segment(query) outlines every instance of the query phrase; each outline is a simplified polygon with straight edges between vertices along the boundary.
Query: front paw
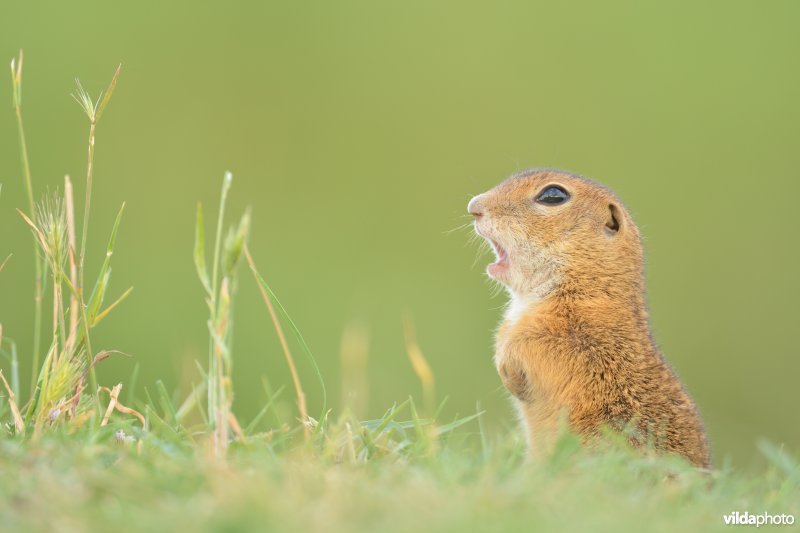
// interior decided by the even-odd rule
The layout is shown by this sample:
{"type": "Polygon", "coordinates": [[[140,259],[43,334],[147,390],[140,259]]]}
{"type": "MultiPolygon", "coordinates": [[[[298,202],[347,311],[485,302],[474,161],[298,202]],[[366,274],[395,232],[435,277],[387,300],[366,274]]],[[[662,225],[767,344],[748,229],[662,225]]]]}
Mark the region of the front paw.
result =
{"type": "Polygon", "coordinates": [[[497,366],[499,374],[504,385],[509,391],[513,395],[520,400],[524,401],[529,397],[530,385],[525,369],[518,365],[509,363],[504,361],[497,366]]]}

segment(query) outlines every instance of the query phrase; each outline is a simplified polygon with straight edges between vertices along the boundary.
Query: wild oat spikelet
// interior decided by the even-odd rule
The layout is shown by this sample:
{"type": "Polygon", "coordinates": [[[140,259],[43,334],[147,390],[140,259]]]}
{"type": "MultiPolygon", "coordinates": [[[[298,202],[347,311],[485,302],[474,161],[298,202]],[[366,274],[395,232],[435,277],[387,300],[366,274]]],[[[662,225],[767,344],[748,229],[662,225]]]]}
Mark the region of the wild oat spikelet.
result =
{"type": "Polygon", "coordinates": [[[37,422],[43,422],[54,423],[68,410],[84,371],[85,366],[83,354],[66,354],[58,358],[48,376],[48,380],[43,389],[40,398],[39,406],[37,406],[37,422]]]}
{"type": "Polygon", "coordinates": [[[36,225],[41,233],[39,243],[50,265],[51,272],[56,273],[62,272],[67,259],[69,247],[67,239],[67,225],[65,205],[61,196],[56,193],[45,195],[42,201],[37,204],[34,216],[36,225]]]}

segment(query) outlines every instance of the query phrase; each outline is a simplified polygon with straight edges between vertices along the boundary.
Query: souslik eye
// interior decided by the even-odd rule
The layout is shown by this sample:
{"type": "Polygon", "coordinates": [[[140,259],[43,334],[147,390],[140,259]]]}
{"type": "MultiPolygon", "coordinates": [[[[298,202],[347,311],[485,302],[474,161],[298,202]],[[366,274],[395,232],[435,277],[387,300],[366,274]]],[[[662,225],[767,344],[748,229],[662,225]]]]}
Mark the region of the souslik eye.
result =
{"type": "Polygon", "coordinates": [[[555,205],[563,203],[569,198],[569,194],[564,189],[559,186],[548,186],[542,191],[536,199],[537,202],[548,205],[555,205]]]}

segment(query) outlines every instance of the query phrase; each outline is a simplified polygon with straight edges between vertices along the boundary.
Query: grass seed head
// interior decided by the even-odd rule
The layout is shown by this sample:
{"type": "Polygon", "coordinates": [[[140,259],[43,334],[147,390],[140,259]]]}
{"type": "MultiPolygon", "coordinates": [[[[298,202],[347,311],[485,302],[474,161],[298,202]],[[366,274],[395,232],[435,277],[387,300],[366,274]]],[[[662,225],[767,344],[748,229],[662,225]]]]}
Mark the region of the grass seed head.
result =
{"type": "Polygon", "coordinates": [[[84,372],[84,357],[80,354],[63,354],[57,360],[49,375],[49,379],[41,397],[40,406],[38,410],[40,421],[54,422],[66,411],[84,372]]]}
{"type": "Polygon", "coordinates": [[[62,271],[67,258],[69,247],[67,239],[67,227],[66,212],[63,200],[59,194],[47,194],[37,206],[34,218],[43,238],[40,244],[53,272],[57,273],[62,271]]]}

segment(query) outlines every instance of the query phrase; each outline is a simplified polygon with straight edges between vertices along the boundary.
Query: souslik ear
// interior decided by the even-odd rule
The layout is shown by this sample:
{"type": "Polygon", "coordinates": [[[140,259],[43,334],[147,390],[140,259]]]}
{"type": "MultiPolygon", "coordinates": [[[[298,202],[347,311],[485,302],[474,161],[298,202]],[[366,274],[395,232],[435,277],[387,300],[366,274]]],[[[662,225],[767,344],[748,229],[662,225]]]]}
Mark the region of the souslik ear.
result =
{"type": "Polygon", "coordinates": [[[612,203],[608,205],[608,211],[606,215],[605,230],[611,235],[617,234],[620,230],[623,222],[623,216],[620,208],[616,204],[612,203]]]}

